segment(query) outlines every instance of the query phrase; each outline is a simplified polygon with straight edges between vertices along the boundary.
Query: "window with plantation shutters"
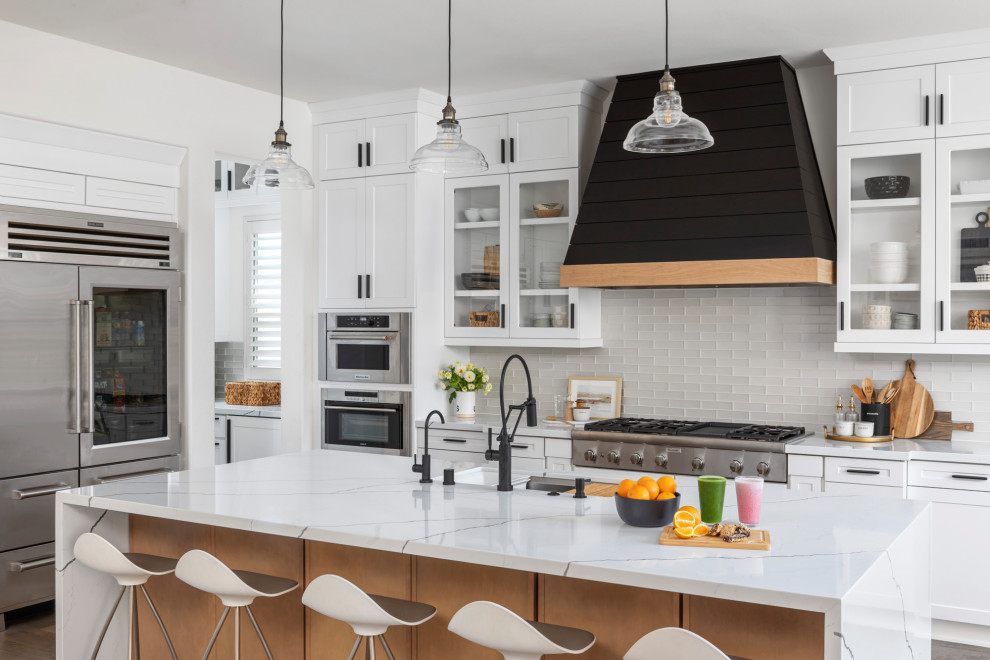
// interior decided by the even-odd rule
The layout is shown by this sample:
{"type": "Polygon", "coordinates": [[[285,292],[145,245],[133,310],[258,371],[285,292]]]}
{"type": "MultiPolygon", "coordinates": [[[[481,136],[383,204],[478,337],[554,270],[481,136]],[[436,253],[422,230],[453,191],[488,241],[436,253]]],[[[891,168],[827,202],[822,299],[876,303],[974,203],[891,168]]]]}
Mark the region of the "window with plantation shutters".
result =
{"type": "Polygon", "coordinates": [[[246,376],[254,378],[278,378],[281,359],[281,220],[250,220],[245,223],[245,236],[247,245],[246,264],[247,314],[245,356],[246,376]]]}

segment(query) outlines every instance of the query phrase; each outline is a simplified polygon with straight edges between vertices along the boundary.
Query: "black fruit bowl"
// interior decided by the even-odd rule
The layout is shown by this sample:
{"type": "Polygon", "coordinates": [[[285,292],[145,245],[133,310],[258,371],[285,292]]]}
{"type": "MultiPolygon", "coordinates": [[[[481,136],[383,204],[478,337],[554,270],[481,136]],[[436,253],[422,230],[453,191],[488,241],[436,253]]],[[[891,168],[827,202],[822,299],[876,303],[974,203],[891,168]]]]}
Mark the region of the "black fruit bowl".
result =
{"type": "Polygon", "coordinates": [[[884,199],[903,198],[908,195],[910,184],[910,177],[904,176],[889,175],[866,178],[864,184],[866,194],[869,199],[884,199]]]}
{"type": "Polygon", "coordinates": [[[464,288],[470,290],[490,290],[499,288],[499,276],[485,273],[462,273],[460,277],[464,288]]]}
{"type": "Polygon", "coordinates": [[[675,492],[675,497],[671,499],[659,500],[639,500],[626,498],[618,495],[614,495],[617,513],[622,521],[631,526],[644,527],[661,527],[671,524],[675,513],[680,507],[680,494],[675,492]]]}

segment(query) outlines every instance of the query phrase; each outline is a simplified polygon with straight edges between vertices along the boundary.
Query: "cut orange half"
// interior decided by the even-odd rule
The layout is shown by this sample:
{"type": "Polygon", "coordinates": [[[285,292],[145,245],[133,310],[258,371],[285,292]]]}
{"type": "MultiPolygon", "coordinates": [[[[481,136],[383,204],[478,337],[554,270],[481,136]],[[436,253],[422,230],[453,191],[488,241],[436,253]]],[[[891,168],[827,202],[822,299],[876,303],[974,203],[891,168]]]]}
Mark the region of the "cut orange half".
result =
{"type": "Polygon", "coordinates": [[[689,527],[677,527],[675,526],[673,531],[675,535],[681,538],[685,539],[692,538],[695,534],[693,528],[689,527]]]}
{"type": "Polygon", "coordinates": [[[690,511],[679,510],[674,514],[673,521],[675,527],[680,527],[684,526],[693,527],[701,521],[690,511]]]}
{"type": "Polygon", "coordinates": [[[693,536],[706,536],[710,532],[710,528],[704,524],[697,524],[693,529],[693,536]]]}

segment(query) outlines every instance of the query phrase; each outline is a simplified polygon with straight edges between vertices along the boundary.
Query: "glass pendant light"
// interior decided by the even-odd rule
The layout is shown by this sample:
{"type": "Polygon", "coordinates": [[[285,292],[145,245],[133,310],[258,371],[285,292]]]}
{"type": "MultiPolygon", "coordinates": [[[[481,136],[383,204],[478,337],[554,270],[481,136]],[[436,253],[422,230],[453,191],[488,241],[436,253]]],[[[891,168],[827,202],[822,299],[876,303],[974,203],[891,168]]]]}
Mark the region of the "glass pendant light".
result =
{"type": "Polygon", "coordinates": [[[303,167],[294,162],[291,156],[291,144],[287,142],[287,133],[284,128],[283,116],[284,112],[284,0],[282,0],[280,12],[280,123],[266,158],[249,169],[242,180],[245,185],[279,189],[314,189],[314,182],[309,172],[303,167]]]}
{"type": "Polygon", "coordinates": [[[448,88],[447,103],[442,112],[442,120],[437,123],[438,129],[436,138],[431,142],[419,148],[414,154],[410,164],[410,169],[417,172],[440,174],[470,174],[488,171],[488,164],[481,151],[463,140],[460,126],[455,118],[455,111],[451,102],[451,83],[452,1],[448,0],[448,88]]]}
{"type": "Polygon", "coordinates": [[[660,82],[661,90],[654,98],[654,111],[649,117],[632,126],[624,141],[623,146],[626,151],[645,153],[680,153],[705,149],[714,145],[714,140],[706,126],[698,120],[690,117],[684,112],[680,95],[675,88],[675,80],[669,70],[669,0],[665,0],[665,70],[660,82]]]}

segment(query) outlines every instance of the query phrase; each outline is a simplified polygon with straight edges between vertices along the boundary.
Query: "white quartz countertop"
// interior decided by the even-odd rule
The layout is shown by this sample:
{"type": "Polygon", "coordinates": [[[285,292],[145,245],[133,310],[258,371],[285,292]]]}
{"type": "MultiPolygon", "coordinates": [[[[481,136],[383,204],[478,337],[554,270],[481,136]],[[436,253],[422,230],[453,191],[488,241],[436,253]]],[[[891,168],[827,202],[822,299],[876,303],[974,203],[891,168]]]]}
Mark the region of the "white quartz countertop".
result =
{"type": "Polygon", "coordinates": [[[957,440],[947,441],[919,439],[896,439],[890,442],[867,443],[832,440],[817,434],[786,445],[786,453],[807,455],[866,458],[886,460],[919,460],[981,464],[990,464],[990,442],[957,440]]]}
{"type": "Polygon", "coordinates": [[[227,404],[224,399],[215,399],[215,414],[219,415],[240,416],[248,416],[268,418],[281,418],[281,412],[280,405],[262,406],[244,406],[227,404]]]}
{"type": "MultiPolygon", "coordinates": [[[[409,458],[323,450],[282,455],[178,473],[153,475],[58,493],[60,503],[294,537],[584,579],[824,612],[838,603],[908,527],[926,512],[927,502],[857,496],[832,496],[768,488],[760,527],[769,530],[774,548],[768,552],[728,548],[720,550],[659,546],[660,529],[628,527],[618,519],[612,498],[590,497],[582,500],[521,489],[501,494],[492,487],[462,483],[449,487],[419,484],[409,458]]],[[[697,488],[686,480],[680,487],[683,504],[698,505],[697,488]]],[[[732,519],[735,509],[734,490],[726,490],[726,519],[732,519]]]]}
{"type": "MultiPolygon", "coordinates": [[[[446,422],[441,424],[435,416],[431,421],[430,430],[436,428],[451,431],[479,431],[487,434],[487,428],[493,428],[497,434],[501,427],[501,421],[498,414],[478,414],[473,421],[458,419],[452,415],[445,417],[446,422]]],[[[553,422],[541,416],[536,427],[528,427],[524,417],[516,432],[518,436],[552,437],[557,438],[570,439],[571,425],[563,422],[553,422]]],[[[514,424],[518,413],[514,411],[510,417],[510,424],[514,424]]],[[[416,421],[417,428],[422,428],[425,421],[421,419],[416,421]]]]}

